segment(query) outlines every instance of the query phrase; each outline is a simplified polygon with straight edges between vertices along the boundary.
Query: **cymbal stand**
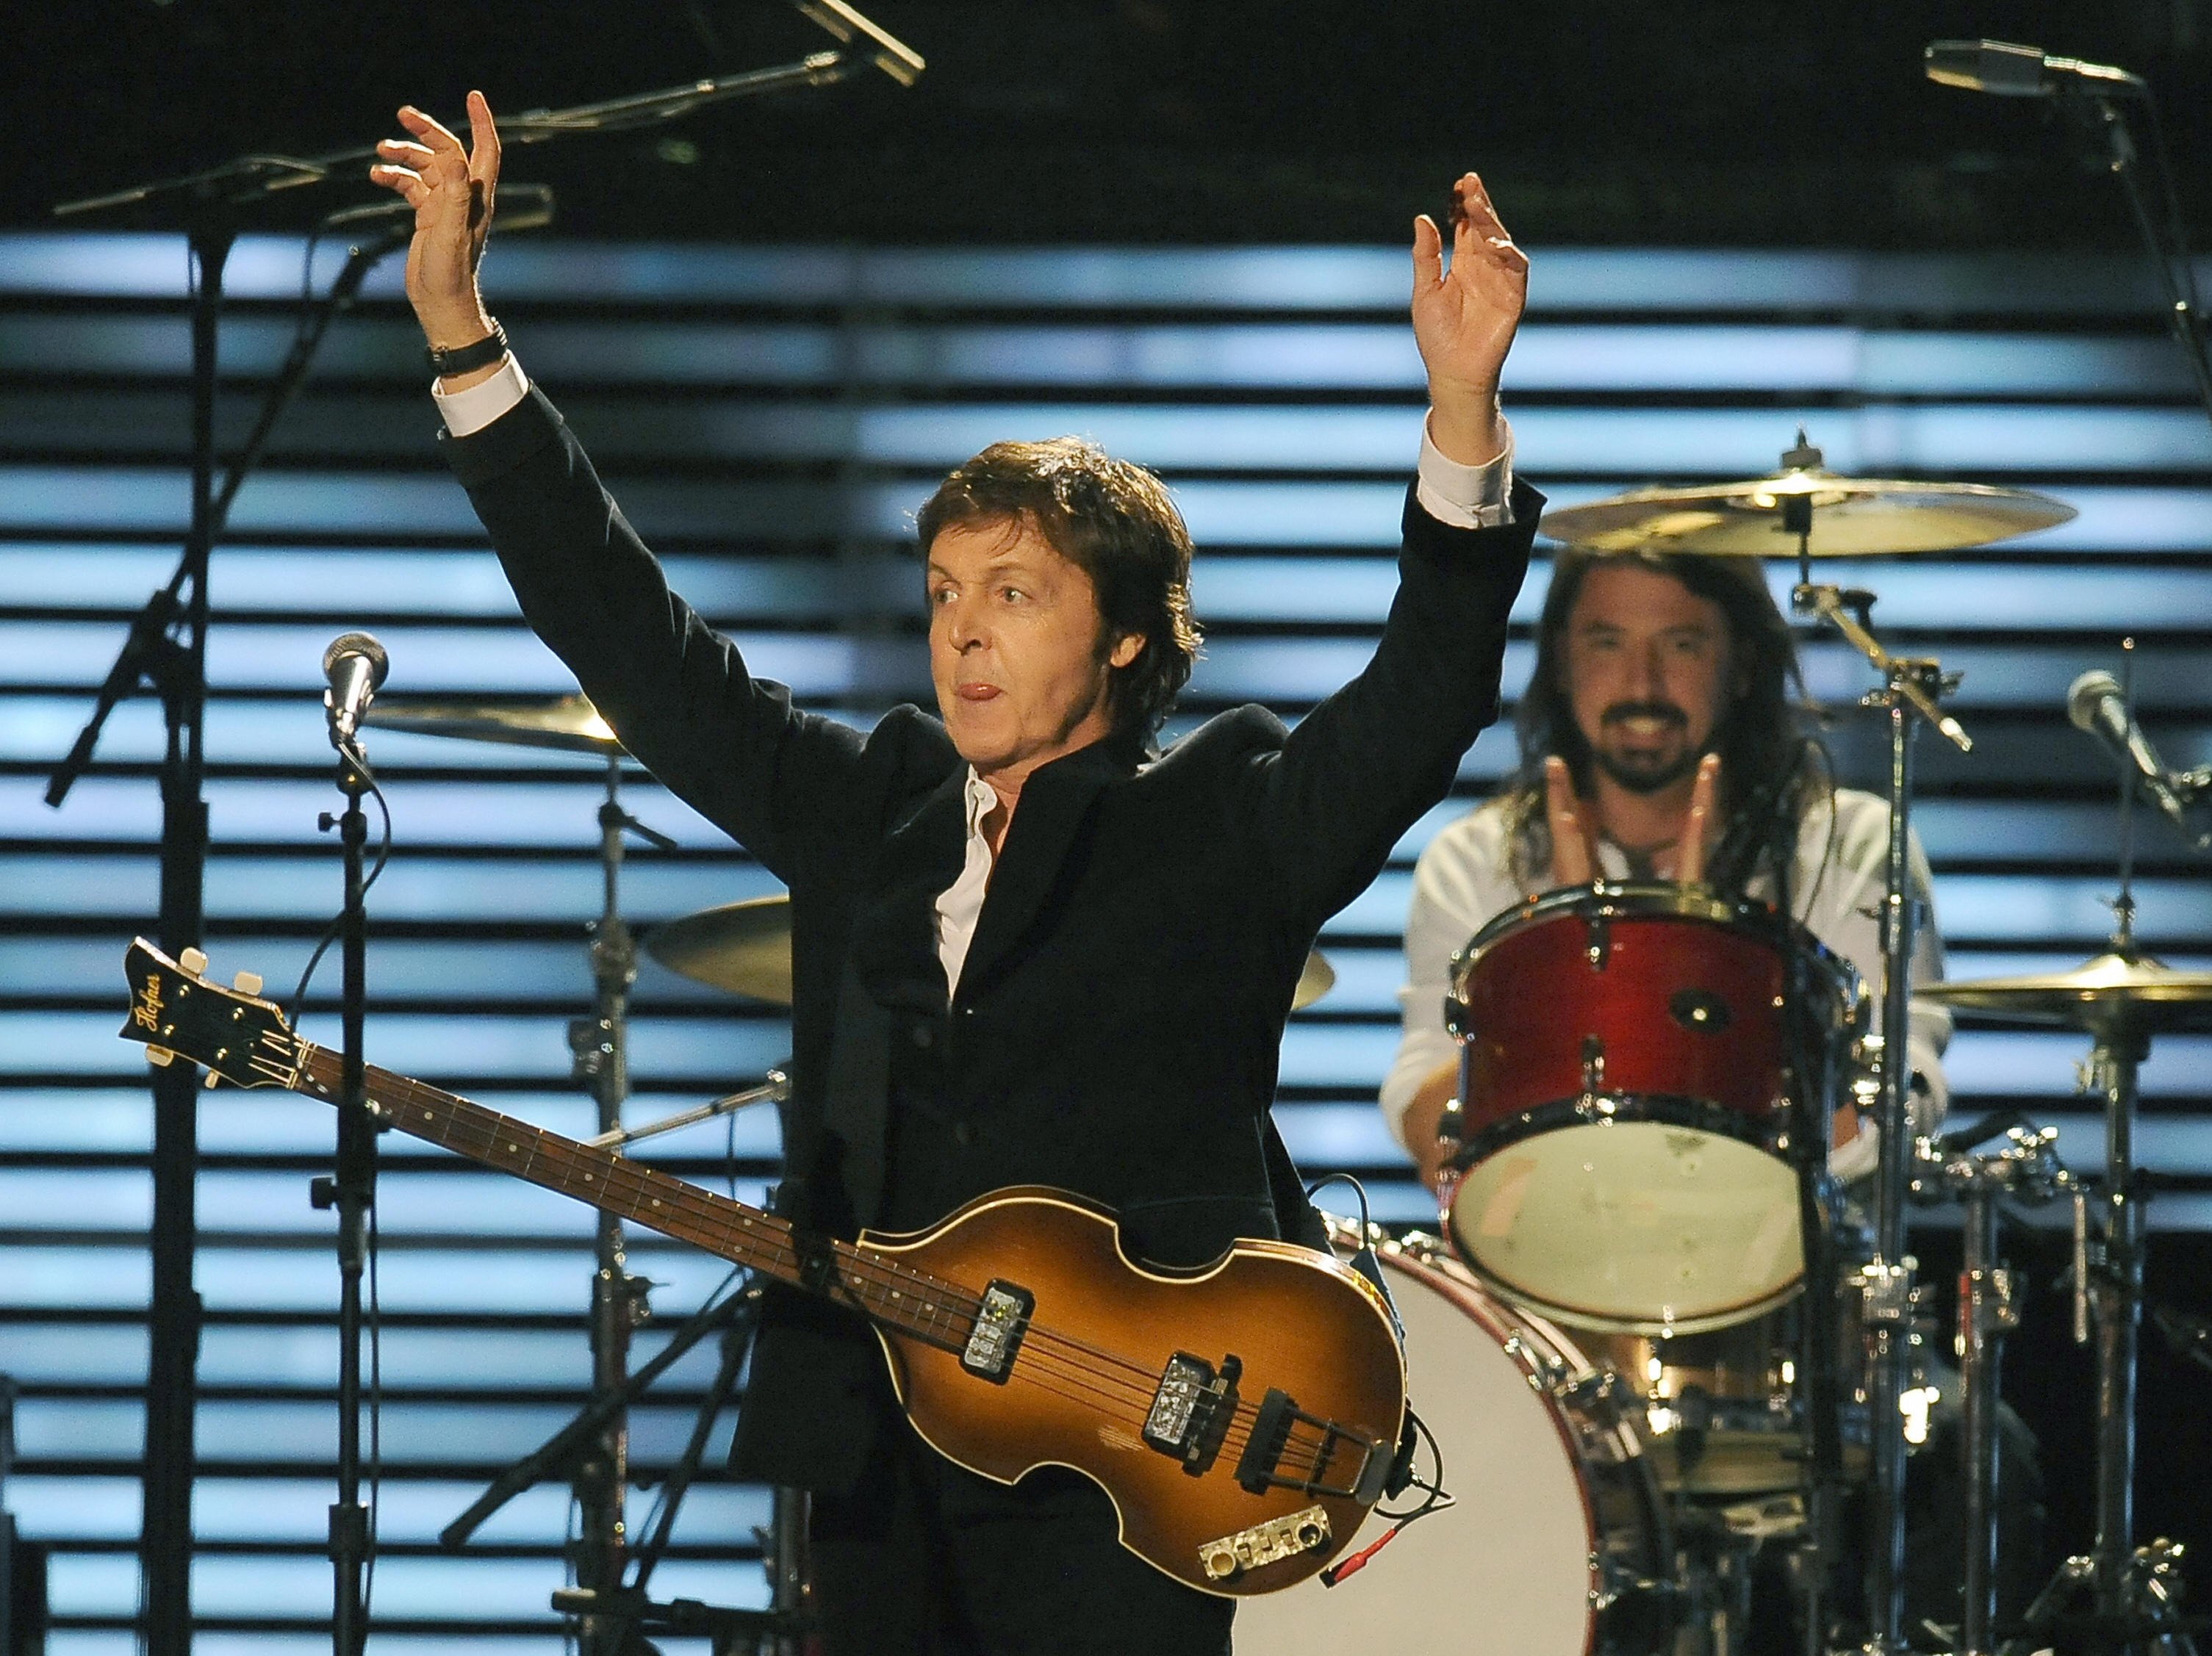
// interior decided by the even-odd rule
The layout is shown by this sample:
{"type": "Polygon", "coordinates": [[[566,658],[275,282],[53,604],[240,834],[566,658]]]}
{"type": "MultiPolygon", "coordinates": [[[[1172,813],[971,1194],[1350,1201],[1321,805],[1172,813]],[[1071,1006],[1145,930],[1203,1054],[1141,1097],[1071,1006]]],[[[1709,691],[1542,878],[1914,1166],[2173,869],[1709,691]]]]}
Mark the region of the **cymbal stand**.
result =
{"type": "MultiPolygon", "coordinates": [[[[635,832],[661,850],[674,850],[676,842],[637,822],[620,805],[621,755],[611,753],[606,760],[606,796],[599,810],[604,902],[602,916],[592,925],[590,949],[595,990],[594,1016],[573,1022],[568,1031],[575,1077],[589,1084],[597,1103],[601,1135],[622,1133],[622,1108],[628,1094],[627,1031],[629,992],[637,973],[635,941],[619,911],[618,888],[626,831],[635,832]]],[[[621,1589],[628,1558],[625,1501],[629,1479],[627,1412],[611,1410],[574,1466],[574,1488],[581,1520],[573,1556],[577,1584],[588,1592],[611,1593],[621,1589]]],[[[628,1274],[622,1222],[603,1210],[597,1216],[589,1320],[594,1397],[617,1395],[625,1386],[631,1331],[647,1316],[645,1280],[628,1274]]],[[[579,1620],[579,1656],[619,1656],[636,1643],[634,1628],[605,1617],[587,1614],[579,1620]]]]}
{"type": "Polygon", "coordinates": [[[2069,1558],[2027,1613],[2027,1636],[2035,1645],[2049,1642],[2037,1635],[2056,1623],[2066,1602],[2086,1592],[2092,1601],[2099,1647],[2122,1650],[2165,1641],[2179,1651],[2194,1651],[2179,1616],[2180,1546],[2160,1538],[2138,1548],[2131,1538],[2137,1370],[2143,1285],[2145,1230],[2142,1197],[2133,1155],[2139,1068],[2148,1050],[2148,1034],[2122,1012],[2094,1030],[2091,1056],[2082,1069],[2084,1087],[2101,1101],[2106,1125],[2106,1169],[2100,1197],[2103,1219],[2094,1229],[2077,1217],[2075,1272],[2076,1343],[2086,1344],[2094,1331],[2097,1380],[2096,1532],[2090,1553],[2069,1558]]]}
{"type": "Polygon", "coordinates": [[[2016,1126],[2008,1131],[2007,1147],[1995,1154],[1947,1153],[1933,1140],[1918,1141],[1912,1192],[1924,1201],[1959,1200],[1963,1211],[1963,1242],[1956,1314],[1960,1365],[1965,1551],[1962,1568],[1962,1610],[1956,1648],[1959,1656],[1994,1656],[1997,1544],[1999,1359],[2002,1336],[2019,1326],[2014,1275],[1998,1262],[2000,1204],[2006,1198],[2043,1203],[2081,1188],[2057,1159],[2057,1129],[2031,1130],[2016,1126]]]}
{"type": "MultiPolygon", "coordinates": [[[[1792,595],[1796,611],[1825,620],[1866,658],[1884,682],[1865,703],[1887,712],[1890,732],[1889,826],[1881,932],[1883,961],[1878,1119],[1881,1151],[1874,1257],[1860,1272],[1872,1361],[1869,1403],[1871,1449],[1866,1652],[1882,1656],[1903,1651],[1904,1481],[1906,1450],[1899,1399],[1909,1380],[1911,1260],[1905,1253],[1905,1221],[1913,1140],[1909,1111],[1911,970],[1917,907],[1911,896],[1908,849],[1915,713],[1965,752],[1973,745],[1961,727],[1937,705],[1956,682],[1932,658],[1895,658],[1874,636],[1868,616],[1875,595],[1808,580],[1814,500],[1811,494],[1794,494],[1782,500],[1783,530],[1797,536],[1800,580],[1792,595]]],[[[1785,464],[1817,465],[1820,457],[1800,432],[1799,446],[1784,458],[1785,464]]]]}

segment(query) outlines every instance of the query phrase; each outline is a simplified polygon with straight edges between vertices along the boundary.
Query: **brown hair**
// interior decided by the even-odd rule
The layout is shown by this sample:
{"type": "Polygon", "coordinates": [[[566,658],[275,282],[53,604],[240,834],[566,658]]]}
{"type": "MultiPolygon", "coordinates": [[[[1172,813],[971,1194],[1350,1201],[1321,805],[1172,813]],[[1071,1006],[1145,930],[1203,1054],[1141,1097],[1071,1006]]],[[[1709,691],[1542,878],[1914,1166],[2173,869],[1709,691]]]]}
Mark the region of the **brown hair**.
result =
{"type": "MultiPolygon", "coordinates": [[[[1588,797],[1593,786],[1591,751],[1573,716],[1565,677],[1564,643],[1567,623],[1588,573],[1601,561],[1624,560],[1675,579],[1694,595],[1718,604],[1727,621],[1732,674],[1738,685],[1714,733],[1714,749],[1722,755],[1722,810],[1733,818],[1756,806],[1758,816],[1795,822],[1815,793],[1832,785],[1825,752],[1813,733],[1819,713],[1807,700],[1791,632],[1767,587],[1761,560],[1646,550],[1607,553],[1569,546],[1558,554],[1537,629],[1535,669],[1514,715],[1522,763],[1507,784],[1507,813],[1518,876],[1531,879],[1550,864],[1552,853],[1545,804],[1544,761],[1554,754],[1565,760],[1577,792],[1588,797]]],[[[1755,834],[1767,824],[1745,822],[1741,826],[1755,834]]]]}
{"type": "Polygon", "coordinates": [[[950,525],[995,522],[1030,524],[1057,551],[1083,569],[1092,583],[1102,622],[1101,646],[1121,635],[1139,635],[1145,642],[1133,661],[1112,671],[1108,706],[1116,731],[1154,731],[1190,676],[1202,637],[1190,607],[1189,580],[1192,547],[1186,525],[1158,477],[1142,467],[1111,458],[1087,440],[1066,436],[1040,442],[1006,441],[992,445],[950,474],[917,514],[917,531],[925,556],[938,534],[950,525]]]}

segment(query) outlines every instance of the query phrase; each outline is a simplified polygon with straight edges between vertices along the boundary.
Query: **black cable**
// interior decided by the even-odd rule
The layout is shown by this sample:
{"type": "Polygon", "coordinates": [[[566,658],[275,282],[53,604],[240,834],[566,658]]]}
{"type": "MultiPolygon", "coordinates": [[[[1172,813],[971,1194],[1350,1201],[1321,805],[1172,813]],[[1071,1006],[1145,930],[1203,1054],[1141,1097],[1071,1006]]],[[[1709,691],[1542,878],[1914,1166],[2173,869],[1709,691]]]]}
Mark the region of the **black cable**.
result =
{"type": "MultiPolygon", "coordinates": [[[[362,895],[364,899],[386,866],[392,845],[392,819],[386,798],[357,743],[348,743],[343,754],[363,782],[367,792],[377,802],[382,823],[379,851],[374,864],[362,884],[362,895]]],[[[297,1030],[307,987],[326,950],[341,935],[345,919],[343,909],[322,936],[310,956],[286,1009],[287,1022],[297,1030]]]]}

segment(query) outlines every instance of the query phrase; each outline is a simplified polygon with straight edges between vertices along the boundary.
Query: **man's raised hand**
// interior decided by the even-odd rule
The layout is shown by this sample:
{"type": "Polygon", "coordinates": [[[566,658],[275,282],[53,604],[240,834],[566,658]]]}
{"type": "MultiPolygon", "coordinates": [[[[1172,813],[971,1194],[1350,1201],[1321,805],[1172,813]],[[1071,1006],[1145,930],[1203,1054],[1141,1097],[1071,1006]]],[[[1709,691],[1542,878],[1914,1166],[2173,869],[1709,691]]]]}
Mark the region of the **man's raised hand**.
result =
{"type": "Polygon", "coordinates": [[[1708,754],[1701,760],[1697,771],[1680,838],[1676,877],[1685,885],[1704,883],[1707,853],[1719,825],[1718,805],[1721,761],[1718,754],[1708,754]]]}
{"type": "Polygon", "coordinates": [[[1464,464],[1480,464],[1498,457],[1504,444],[1496,416],[1499,376],[1524,309],[1529,262],[1506,232],[1479,177],[1469,172],[1455,184],[1452,258],[1449,271],[1443,267],[1442,233],[1425,214],[1414,221],[1413,315],[1416,342],[1428,371],[1433,440],[1447,458],[1464,464]]]}
{"type": "Polygon", "coordinates": [[[1588,817],[1587,808],[1577,793],[1565,760],[1553,755],[1544,761],[1546,815],[1552,840],[1553,878],[1554,886],[1585,885],[1596,877],[1599,865],[1595,836],[1588,817]]]}
{"type": "Polygon", "coordinates": [[[457,136],[413,106],[401,107],[397,118],[412,137],[388,139],[376,146],[381,160],[369,169],[369,179],[401,195],[415,210],[415,232],[408,254],[405,290],[433,349],[456,349],[484,338],[493,331],[477,288],[477,273],[491,224],[501,157],[500,142],[488,102],[479,91],[467,96],[471,143],[465,151],[457,136]]]}

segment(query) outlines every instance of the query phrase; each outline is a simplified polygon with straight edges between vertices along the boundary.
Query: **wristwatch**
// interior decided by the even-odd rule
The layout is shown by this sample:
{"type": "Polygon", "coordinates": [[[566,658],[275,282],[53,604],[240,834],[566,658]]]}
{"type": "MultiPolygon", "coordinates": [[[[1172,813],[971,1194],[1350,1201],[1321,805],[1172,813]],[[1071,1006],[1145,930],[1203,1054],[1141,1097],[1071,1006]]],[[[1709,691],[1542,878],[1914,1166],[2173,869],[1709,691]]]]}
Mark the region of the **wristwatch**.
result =
{"type": "Polygon", "coordinates": [[[458,375],[498,363],[508,352],[508,343],[501,325],[493,320],[489,336],[470,344],[449,350],[429,347],[425,353],[433,372],[441,378],[458,375]]]}

